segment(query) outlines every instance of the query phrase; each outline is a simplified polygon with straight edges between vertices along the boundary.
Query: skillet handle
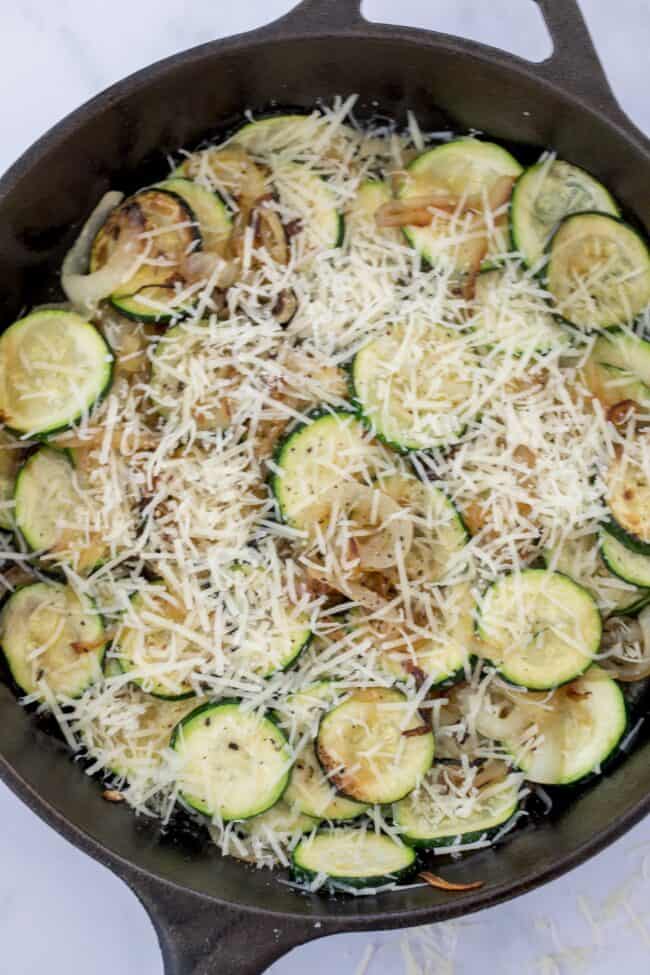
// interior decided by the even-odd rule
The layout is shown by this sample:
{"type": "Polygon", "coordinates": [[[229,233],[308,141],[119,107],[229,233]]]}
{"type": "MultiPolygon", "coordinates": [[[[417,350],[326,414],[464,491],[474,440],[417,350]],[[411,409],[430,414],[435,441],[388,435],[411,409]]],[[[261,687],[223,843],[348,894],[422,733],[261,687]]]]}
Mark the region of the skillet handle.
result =
{"type": "Polygon", "coordinates": [[[192,894],[151,877],[129,870],[118,871],[144,906],[154,925],[162,951],[165,975],[262,975],[270,965],[295,947],[341,929],[336,923],[316,926],[308,920],[226,908],[199,895],[192,894]]]}
{"type": "MultiPolygon", "coordinates": [[[[647,147],[648,140],[623,111],[612,91],[577,0],[535,0],[540,9],[553,43],[553,52],[549,58],[539,63],[533,63],[519,57],[501,52],[499,59],[526,66],[527,71],[577,97],[588,107],[598,112],[647,147]]],[[[382,33],[388,31],[392,34],[405,37],[435,32],[409,29],[371,23],[364,18],[362,12],[362,0],[303,0],[287,14],[264,29],[272,32],[295,31],[331,34],[359,30],[365,33],[382,33]]],[[[495,49],[468,40],[440,35],[453,42],[455,48],[469,53],[488,52],[495,49]]]]}

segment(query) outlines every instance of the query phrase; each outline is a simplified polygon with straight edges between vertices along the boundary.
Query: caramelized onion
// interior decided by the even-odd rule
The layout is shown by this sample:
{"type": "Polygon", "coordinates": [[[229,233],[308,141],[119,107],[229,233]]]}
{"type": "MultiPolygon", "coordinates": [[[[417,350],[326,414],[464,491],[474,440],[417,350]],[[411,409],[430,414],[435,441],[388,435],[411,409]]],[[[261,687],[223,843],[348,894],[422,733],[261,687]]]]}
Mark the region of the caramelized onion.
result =
{"type": "Polygon", "coordinates": [[[483,880],[467,883],[452,882],[428,871],[422,871],[417,876],[433,888],[451,892],[463,892],[481,888],[484,884],[483,880]]]}
{"type": "Polygon", "coordinates": [[[136,227],[129,233],[122,232],[109,259],[103,267],[93,273],[86,273],[93,241],[109,215],[122,201],[123,193],[109,192],[103,196],[84,225],[75,243],[64,259],[61,275],[62,288],[72,305],[85,313],[93,310],[99,302],[117,289],[119,285],[133,276],[143,259],[144,247],[136,227]]]}

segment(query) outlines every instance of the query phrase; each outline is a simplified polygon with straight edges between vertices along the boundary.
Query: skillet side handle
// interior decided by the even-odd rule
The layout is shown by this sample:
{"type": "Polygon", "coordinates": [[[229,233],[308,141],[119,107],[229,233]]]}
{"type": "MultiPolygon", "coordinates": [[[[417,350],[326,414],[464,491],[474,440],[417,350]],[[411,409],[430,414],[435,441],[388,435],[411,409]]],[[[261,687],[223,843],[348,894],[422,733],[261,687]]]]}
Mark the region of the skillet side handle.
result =
{"type": "Polygon", "coordinates": [[[553,52],[549,59],[534,67],[547,79],[577,96],[588,105],[628,132],[645,141],[645,137],[621,108],[612,90],[594,45],[592,38],[577,0],[535,0],[541,11],[553,43],[553,52]]]}
{"type": "Polygon", "coordinates": [[[339,926],[315,927],[313,922],[223,907],[198,895],[191,894],[152,878],[140,875],[136,877],[130,872],[122,876],[142,903],[154,924],[162,952],[165,975],[262,975],[272,963],[297,946],[339,930],[339,926]]]}

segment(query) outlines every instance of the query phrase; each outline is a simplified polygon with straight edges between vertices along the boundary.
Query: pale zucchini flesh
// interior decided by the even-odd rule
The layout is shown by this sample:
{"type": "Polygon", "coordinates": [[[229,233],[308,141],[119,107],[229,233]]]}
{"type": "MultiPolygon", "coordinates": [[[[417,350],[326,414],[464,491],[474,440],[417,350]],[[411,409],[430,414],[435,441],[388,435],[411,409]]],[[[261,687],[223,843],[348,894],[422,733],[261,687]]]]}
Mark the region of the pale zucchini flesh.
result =
{"type": "Polygon", "coordinates": [[[273,183],[277,190],[281,204],[295,214],[301,225],[299,233],[305,236],[308,248],[316,250],[326,250],[338,247],[342,244],[344,236],[344,215],[339,211],[335,194],[324,178],[316,172],[301,164],[289,162],[278,162],[273,166],[272,173],[273,183]]]}
{"type": "Polygon", "coordinates": [[[279,444],[274,459],[279,472],[275,472],[270,482],[283,519],[295,528],[304,530],[328,516],[331,506],[330,494],[333,487],[338,485],[343,475],[346,479],[362,479],[368,470],[376,472],[380,468],[381,454],[377,446],[372,443],[366,428],[353,413],[339,411],[321,415],[291,431],[279,444]]]}
{"type": "Polygon", "coordinates": [[[12,531],[15,527],[14,502],[15,482],[24,454],[24,448],[19,441],[4,430],[0,430],[0,530],[12,531]]]}
{"type": "Polygon", "coordinates": [[[64,563],[70,565],[79,573],[89,573],[107,557],[108,549],[102,539],[88,530],[86,501],[68,452],[50,447],[42,447],[28,458],[18,474],[15,486],[15,519],[17,528],[31,550],[41,552],[40,561],[44,569],[56,568],[64,563]]]}
{"type": "Polygon", "coordinates": [[[502,742],[528,780],[545,785],[571,785],[601,770],[602,765],[613,755],[626,730],[627,718],[625,700],[619,686],[597,667],[593,667],[567,688],[560,688],[554,696],[548,718],[542,709],[536,719],[537,734],[523,723],[520,735],[502,742]]]}
{"type": "Polygon", "coordinates": [[[597,211],[619,216],[618,206],[605,187],[585,171],[565,161],[548,159],[531,166],[520,175],[514,187],[510,212],[510,223],[513,248],[521,254],[527,266],[533,268],[539,265],[548,242],[559,222],[570,213],[585,211],[597,211]]]}
{"type": "Polygon", "coordinates": [[[601,619],[595,600],[583,587],[561,573],[537,569],[529,569],[505,576],[490,586],[484,595],[479,611],[478,632],[485,645],[485,656],[493,662],[503,677],[515,684],[534,690],[551,689],[576,678],[588,668],[599,648],[602,630],[601,619]]]}
{"type": "Polygon", "coordinates": [[[36,311],[12,324],[0,337],[0,412],[7,427],[20,434],[43,435],[68,427],[91,410],[107,391],[112,379],[113,360],[109,347],[97,329],[75,313],[51,310],[36,311]]]}
{"type": "Polygon", "coordinates": [[[512,268],[484,270],[477,276],[475,284],[475,300],[477,311],[472,320],[472,325],[482,342],[484,336],[485,347],[501,349],[505,352],[516,355],[546,354],[556,349],[565,349],[570,345],[566,330],[556,322],[540,289],[539,295],[530,295],[530,283],[522,276],[513,272],[512,268]]]}
{"type": "Polygon", "coordinates": [[[416,857],[413,849],[384,834],[378,834],[370,829],[364,830],[348,827],[331,830],[324,830],[301,840],[292,853],[292,872],[295,879],[309,881],[320,875],[332,881],[361,888],[378,886],[406,879],[416,868],[416,857]]]}
{"type": "Polygon", "coordinates": [[[181,796],[188,805],[207,816],[225,821],[249,819],[270,809],[282,796],[287,785],[292,758],[287,740],[276,724],[268,717],[244,710],[239,701],[222,701],[201,706],[181,721],[174,731],[171,743],[181,762],[178,783],[181,796]]]}
{"type": "Polygon", "coordinates": [[[99,269],[105,265],[121,235],[135,228],[140,235],[148,235],[147,261],[110,296],[111,303],[124,316],[138,320],[165,322],[188,313],[194,302],[194,296],[183,294],[185,284],[183,262],[192,250],[201,247],[202,243],[196,215],[181,196],[168,190],[153,187],[140,191],[126,200],[111,213],[93,242],[90,261],[91,272],[99,269]]]}
{"type": "Polygon", "coordinates": [[[232,227],[232,220],[228,208],[220,197],[194,181],[180,177],[173,177],[157,184],[157,188],[171,192],[182,198],[190,208],[198,223],[203,249],[224,256],[232,227]]]}
{"type": "Polygon", "coordinates": [[[613,574],[628,583],[641,588],[639,592],[639,598],[634,608],[642,608],[650,599],[650,592],[643,593],[643,589],[650,590],[650,555],[645,555],[631,550],[605,528],[600,529],[600,548],[603,561],[613,574]]]}
{"type": "MultiPolygon", "coordinates": [[[[512,155],[498,145],[469,138],[461,138],[425,151],[409,164],[406,179],[402,181],[398,193],[399,199],[422,198],[432,195],[439,195],[442,202],[476,198],[481,207],[498,181],[510,178],[513,183],[523,169],[512,155]]],[[[471,272],[480,265],[488,245],[485,228],[480,215],[468,213],[451,221],[445,217],[435,217],[430,226],[407,226],[402,229],[408,241],[422,256],[427,263],[434,266],[443,261],[462,274],[471,272]]]]}
{"type": "Polygon", "coordinates": [[[331,821],[342,821],[354,819],[363,814],[369,806],[338,794],[319,763],[312,738],[316,734],[320,717],[340,699],[342,693],[334,681],[319,681],[289,696],[283,703],[282,712],[278,717],[280,725],[290,738],[298,743],[298,750],[284,798],[291,807],[309,817],[331,821]]]}
{"type": "Polygon", "coordinates": [[[648,474],[647,453],[645,446],[645,441],[639,440],[630,452],[624,451],[611,462],[606,477],[606,499],[611,518],[607,525],[608,530],[631,550],[643,555],[650,555],[650,478],[648,474]]]}
{"type": "Polygon", "coordinates": [[[36,694],[43,699],[47,699],[48,692],[57,697],[75,698],[81,696],[88,686],[101,678],[103,659],[106,647],[103,621],[89,597],[77,595],[72,588],[61,584],[37,582],[18,589],[8,597],[0,613],[0,644],[13,679],[25,694],[36,694]]]}
{"type": "Polygon", "coordinates": [[[417,711],[413,712],[405,695],[396,689],[384,688],[371,688],[356,691],[344,702],[326,714],[321,721],[316,746],[318,759],[336,788],[343,794],[360,802],[386,803],[398,801],[415,788],[431,766],[434,754],[433,734],[417,711]],[[414,729],[422,729],[423,734],[408,735],[414,729]]]}
{"type": "Polygon", "coordinates": [[[404,841],[415,847],[432,848],[457,844],[466,844],[492,837],[515,815],[518,809],[522,775],[508,774],[508,766],[503,762],[503,775],[499,780],[478,788],[470,786],[469,794],[464,793],[452,800],[454,793],[452,775],[447,783],[448,769],[443,765],[435,765],[420,787],[393,807],[394,820],[404,841]]]}
{"type": "MultiPolygon", "coordinates": [[[[565,574],[592,594],[603,617],[621,614],[634,614],[650,600],[650,594],[636,584],[632,584],[613,570],[604,555],[604,536],[602,528],[599,535],[594,533],[574,539],[568,539],[558,548],[545,550],[544,559],[547,568],[565,574]]],[[[608,539],[615,540],[607,532],[608,539]]],[[[612,558],[614,558],[614,548],[612,548],[612,558]]]]}
{"type": "Polygon", "coordinates": [[[451,332],[437,325],[408,324],[396,326],[368,343],[355,356],[350,370],[354,397],[365,420],[386,444],[400,451],[417,451],[453,444],[462,434],[469,419],[466,408],[472,392],[472,372],[476,364],[466,336],[451,332]]]}
{"type": "Polygon", "coordinates": [[[195,692],[187,677],[188,669],[191,673],[191,659],[200,655],[201,651],[175,629],[178,619],[178,608],[174,599],[164,595],[162,584],[160,592],[136,593],[131,600],[129,610],[118,632],[113,645],[113,651],[123,674],[129,675],[132,682],[144,692],[158,698],[172,701],[181,700],[195,696],[195,692]],[[177,665],[175,671],[167,665],[172,651],[177,665]]]}
{"type": "Polygon", "coordinates": [[[555,301],[554,310],[568,323],[584,331],[598,331],[631,324],[650,302],[650,254],[646,243],[634,229],[614,216],[593,212],[571,214],[561,222],[550,241],[548,262],[545,272],[545,284],[555,301]]]}

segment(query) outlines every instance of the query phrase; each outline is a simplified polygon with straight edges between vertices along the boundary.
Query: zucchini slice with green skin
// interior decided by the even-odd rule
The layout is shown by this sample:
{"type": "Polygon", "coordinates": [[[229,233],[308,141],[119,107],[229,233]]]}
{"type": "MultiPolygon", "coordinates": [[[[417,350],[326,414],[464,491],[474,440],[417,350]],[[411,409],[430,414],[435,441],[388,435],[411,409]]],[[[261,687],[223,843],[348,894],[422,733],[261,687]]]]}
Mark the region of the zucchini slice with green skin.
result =
{"type": "Polygon", "coordinates": [[[592,667],[584,675],[569,686],[558,690],[552,701],[552,711],[540,710],[536,719],[522,720],[521,733],[503,740],[503,744],[527,779],[545,785],[567,785],[574,784],[599,771],[615,751],[627,728],[627,715],[625,699],[618,684],[597,667],[592,667]],[[534,723],[539,731],[535,735],[534,723]]]}
{"type": "Polygon", "coordinates": [[[355,414],[343,410],[317,415],[308,423],[299,425],[279,442],[274,459],[277,470],[271,478],[271,486],[283,520],[295,528],[305,530],[328,517],[331,506],[330,493],[342,480],[363,479],[370,469],[371,476],[378,470],[382,459],[380,449],[371,441],[368,430],[355,414]]]}
{"type": "Polygon", "coordinates": [[[632,451],[624,451],[612,461],[606,474],[607,502],[611,517],[606,527],[609,532],[632,551],[644,555],[650,555],[650,478],[646,472],[648,468],[647,455],[644,442],[638,440],[633,446],[632,451]]]}
{"type": "Polygon", "coordinates": [[[203,652],[173,628],[178,621],[178,608],[161,594],[165,588],[160,584],[161,596],[151,592],[134,594],[130,602],[129,616],[123,623],[114,641],[113,651],[123,673],[130,676],[131,682],[148,694],[164,700],[175,701],[194,697],[195,693],[190,683],[182,678],[188,669],[188,662],[203,652]],[[176,673],[168,666],[171,658],[179,663],[176,673]],[[162,664],[163,668],[162,674],[158,676],[162,664]]]}
{"type": "Polygon", "coordinates": [[[345,227],[344,216],[338,209],[335,195],[325,179],[316,172],[302,164],[287,162],[277,162],[273,165],[272,177],[282,205],[296,214],[302,225],[299,233],[305,236],[308,247],[319,250],[327,250],[339,247],[343,243],[345,227]]]}
{"type": "Polygon", "coordinates": [[[231,136],[230,142],[242,147],[255,156],[270,157],[298,158],[306,153],[313,153],[314,143],[321,143],[326,134],[329,124],[325,116],[316,111],[308,114],[295,113],[280,115],[274,115],[246,123],[231,136]]]}
{"type": "Polygon", "coordinates": [[[25,694],[41,693],[41,697],[47,697],[41,686],[43,681],[54,696],[76,698],[102,676],[102,663],[106,648],[104,624],[90,597],[77,595],[71,587],[53,582],[37,582],[18,589],[9,596],[0,613],[0,644],[14,681],[25,694]]]}
{"type": "Polygon", "coordinates": [[[156,188],[171,192],[182,198],[189,207],[198,222],[203,249],[223,255],[226,249],[232,226],[232,220],[229,210],[219,195],[210,191],[196,182],[185,178],[173,177],[156,184],[156,188]]]}
{"type": "Polygon", "coordinates": [[[650,594],[643,589],[626,583],[617,573],[613,573],[603,555],[603,540],[601,531],[600,539],[596,533],[578,538],[566,540],[559,550],[546,549],[543,554],[546,568],[564,574],[583,587],[593,596],[603,616],[636,614],[650,599],[650,594]]]}
{"type": "Polygon", "coordinates": [[[416,675],[426,678],[433,687],[450,686],[465,678],[468,663],[474,651],[474,622],[473,613],[475,605],[470,586],[465,583],[445,587],[438,608],[439,627],[431,623],[426,637],[412,636],[409,640],[403,631],[377,618],[366,618],[359,608],[351,609],[347,615],[347,627],[351,639],[369,647],[370,651],[376,651],[375,666],[398,681],[403,682],[416,675]]]}
{"type": "Polygon", "coordinates": [[[97,329],[76,313],[51,310],[34,312],[12,324],[0,337],[0,414],[7,427],[20,434],[41,435],[50,434],[68,427],[89,411],[106,393],[112,381],[113,359],[109,347],[97,329]]]}
{"type": "Polygon", "coordinates": [[[137,233],[148,247],[147,259],[130,279],[122,284],[110,297],[111,304],[126,317],[142,321],[166,322],[175,317],[180,317],[192,308],[193,296],[182,298],[183,282],[182,264],[185,258],[192,250],[201,248],[202,244],[197,217],[185,200],[175,192],[152,187],[140,191],[126,200],[111,213],[93,241],[89,268],[93,272],[105,265],[122,233],[137,233]]]}
{"type": "MultiPolygon", "coordinates": [[[[650,589],[650,556],[633,552],[606,529],[601,527],[600,534],[600,549],[603,561],[611,572],[616,576],[625,581],[641,588],[650,589]]],[[[641,595],[638,606],[639,610],[650,601],[650,592],[641,595]]]]}
{"type": "MultiPolygon", "coordinates": [[[[446,201],[476,200],[477,207],[481,207],[484,195],[486,199],[499,180],[510,178],[514,181],[522,173],[522,168],[512,155],[499,145],[470,138],[461,138],[425,151],[407,166],[407,177],[401,184],[398,195],[401,200],[439,196],[442,204],[446,201]]],[[[407,226],[402,228],[407,239],[429,265],[434,265],[444,256],[451,259],[456,269],[463,271],[473,268],[476,263],[476,239],[459,243],[450,239],[458,236],[458,228],[451,236],[446,222],[434,221],[429,227],[407,226]]],[[[475,218],[468,228],[474,238],[482,235],[475,218]]]]}
{"type": "Polygon", "coordinates": [[[347,886],[363,888],[376,887],[408,879],[417,869],[415,849],[398,842],[389,836],[369,830],[347,827],[320,831],[300,841],[292,853],[292,875],[295,880],[308,882],[319,876],[326,876],[335,887],[337,881],[347,886]]]}
{"type": "Polygon", "coordinates": [[[598,338],[584,367],[584,378],[589,389],[600,401],[606,409],[625,400],[633,400],[645,409],[650,408],[650,342],[637,335],[613,329],[598,338]]]}
{"type": "Polygon", "coordinates": [[[88,535],[84,523],[84,502],[68,452],[50,447],[42,447],[28,458],[16,477],[14,500],[14,511],[16,526],[30,549],[42,553],[40,559],[46,569],[65,563],[72,565],[78,573],[89,573],[106,559],[108,550],[104,543],[88,535]]]}
{"type": "Polygon", "coordinates": [[[397,325],[371,341],[356,353],[351,366],[351,379],[354,398],[364,419],[384,443],[402,452],[422,450],[454,444],[462,434],[468,422],[466,406],[473,390],[472,375],[475,358],[466,336],[450,332],[438,325],[416,326],[397,325]]]}
{"type": "Polygon", "coordinates": [[[171,745],[180,757],[182,766],[177,779],[181,798],[200,813],[225,821],[249,819],[268,810],[282,797],[288,782],[292,755],[286,738],[275,722],[268,717],[244,710],[238,700],[224,700],[204,705],[194,710],[177,725],[172,735],[171,745]]]}
{"type": "Polygon", "coordinates": [[[510,226],[513,249],[520,253],[528,267],[536,266],[541,260],[549,240],[558,223],[568,215],[576,212],[597,211],[618,217],[620,213],[617,204],[605,187],[585,171],[565,161],[556,159],[552,161],[542,161],[528,168],[519,177],[513,190],[510,212],[510,226]]]}
{"type": "MultiPolygon", "coordinates": [[[[307,740],[297,754],[284,797],[289,806],[312,818],[339,821],[355,819],[368,809],[368,805],[338,795],[325,774],[317,758],[313,741],[307,740]]],[[[284,730],[291,729],[291,738],[302,739],[310,734],[312,727],[315,734],[319,716],[339,699],[342,693],[334,681],[320,681],[292,694],[284,701],[280,723],[284,730]]]]}
{"type": "Polygon", "coordinates": [[[647,244],[635,230],[616,217],[596,212],[571,214],[561,222],[548,245],[549,257],[545,272],[545,285],[555,300],[555,312],[573,326],[586,332],[604,330],[631,323],[650,304],[650,255],[647,244]]]}
{"type": "Polygon", "coordinates": [[[477,311],[471,324],[481,338],[485,334],[485,343],[488,348],[500,347],[514,355],[546,354],[556,349],[562,350],[568,348],[570,341],[567,332],[555,319],[542,294],[532,297],[527,283],[521,276],[514,276],[511,269],[490,269],[480,272],[475,281],[475,300],[477,311]]]}
{"type": "Polygon", "coordinates": [[[449,583],[453,577],[463,573],[468,565],[462,553],[470,539],[470,535],[458,510],[444,492],[432,483],[423,481],[413,475],[399,473],[380,477],[376,482],[377,487],[411,514],[413,522],[413,535],[410,548],[404,559],[407,578],[414,584],[438,584],[449,583]]]}
{"type": "Polygon", "coordinates": [[[269,810],[242,823],[241,830],[246,836],[264,841],[270,834],[276,837],[279,833],[288,838],[304,834],[312,833],[319,826],[319,820],[298,811],[287,802],[286,795],[273,805],[269,810]]]}
{"type": "Polygon", "coordinates": [[[235,587],[225,592],[227,614],[237,625],[237,646],[228,654],[231,664],[246,673],[266,678],[277,672],[289,669],[311,642],[312,636],[310,616],[303,611],[298,612],[288,599],[273,597],[274,577],[272,569],[241,564],[232,567],[233,572],[245,575],[246,579],[245,593],[238,592],[235,587]],[[242,621],[249,621],[242,630],[242,621]]]}
{"type": "Polygon", "coordinates": [[[330,780],[342,794],[361,802],[386,804],[397,801],[415,789],[432,764],[434,753],[434,737],[417,711],[413,713],[407,697],[400,691],[393,688],[369,688],[356,691],[344,702],[327,713],[321,720],[316,743],[316,754],[330,780]],[[418,732],[409,735],[416,728],[418,732]]]}
{"type": "Polygon", "coordinates": [[[445,765],[435,765],[420,787],[393,807],[394,822],[401,830],[401,838],[410,845],[420,848],[433,848],[458,844],[465,844],[493,837],[517,812],[519,805],[519,795],[523,777],[518,774],[508,774],[508,766],[503,762],[503,777],[480,788],[471,787],[468,794],[455,796],[447,781],[448,769],[445,765]]]}
{"type": "Polygon", "coordinates": [[[478,631],[486,646],[485,655],[497,668],[503,677],[514,684],[533,690],[552,689],[576,678],[589,667],[600,646],[602,623],[596,602],[586,589],[561,573],[538,569],[528,569],[501,577],[486,590],[479,608],[478,631]]]}
{"type": "Polygon", "coordinates": [[[22,463],[25,451],[24,446],[6,431],[0,429],[0,530],[13,531],[15,527],[14,504],[15,483],[18,472],[22,463]]]}

